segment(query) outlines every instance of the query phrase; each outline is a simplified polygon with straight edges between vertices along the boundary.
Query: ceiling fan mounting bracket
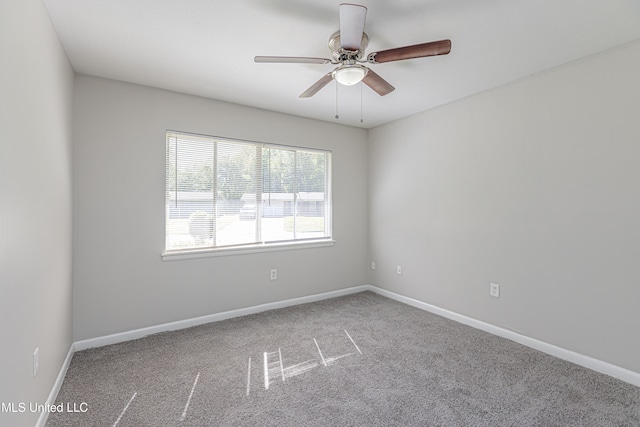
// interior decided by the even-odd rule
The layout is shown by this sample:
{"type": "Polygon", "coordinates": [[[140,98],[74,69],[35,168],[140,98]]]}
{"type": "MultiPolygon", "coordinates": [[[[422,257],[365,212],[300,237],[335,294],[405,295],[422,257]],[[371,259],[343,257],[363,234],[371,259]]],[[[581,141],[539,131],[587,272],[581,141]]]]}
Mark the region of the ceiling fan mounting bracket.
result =
{"type": "Polygon", "coordinates": [[[337,63],[343,63],[346,61],[352,61],[354,62],[361,59],[365,50],[368,45],[368,35],[363,32],[360,46],[358,50],[349,50],[341,47],[340,38],[340,32],[336,31],[329,39],[329,48],[332,52],[333,59],[337,63]]]}

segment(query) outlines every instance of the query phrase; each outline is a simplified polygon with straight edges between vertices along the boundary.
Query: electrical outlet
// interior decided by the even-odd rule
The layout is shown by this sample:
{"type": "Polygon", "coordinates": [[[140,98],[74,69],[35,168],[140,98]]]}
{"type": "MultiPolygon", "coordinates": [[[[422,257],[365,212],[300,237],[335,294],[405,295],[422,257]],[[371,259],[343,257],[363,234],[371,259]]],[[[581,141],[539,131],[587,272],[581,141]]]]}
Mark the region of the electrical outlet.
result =
{"type": "Polygon", "coordinates": [[[402,274],[402,270],[400,265],[397,265],[396,267],[396,271],[397,275],[401,275],[402,274]]]}
{"type": "Polygon", "coordinates": [[[277,269],[271,269],[270,272],[270,280],[272,280],[272,281],[277,279],[277,269]]]}
{"type": "Polygon", "coordinates": [[[376,269],[376,263],[373,261],[371,261],[371,269],[374,270],[376,269]]]}
{"type": "Polygon", "coordinates": [[[490,296],[497,298],[501,297],[500,296],[500,284],[490,283],[490,296]]]}
{"type": "Polygon", "coordinates": [[[39,366],[39,348],[40,347],[36,348],[33,354],[33,377],[35,378],[37,374],[39,366]]]}

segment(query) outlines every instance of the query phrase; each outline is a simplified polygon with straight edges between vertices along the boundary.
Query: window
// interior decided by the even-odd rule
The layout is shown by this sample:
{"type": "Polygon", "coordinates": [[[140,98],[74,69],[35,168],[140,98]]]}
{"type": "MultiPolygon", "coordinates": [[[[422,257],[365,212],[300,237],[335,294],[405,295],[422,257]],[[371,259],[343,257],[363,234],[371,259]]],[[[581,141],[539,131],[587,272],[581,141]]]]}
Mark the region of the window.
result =
{"type": "Polygon", "coordinates": [[[331,200],[330,195],[331,153],[327,151],[227,139],[168,131],[166,135],[166,208],[165,254],[218,249],[252,248],[274,246],[290,243],[331,241],[331,200]]]}

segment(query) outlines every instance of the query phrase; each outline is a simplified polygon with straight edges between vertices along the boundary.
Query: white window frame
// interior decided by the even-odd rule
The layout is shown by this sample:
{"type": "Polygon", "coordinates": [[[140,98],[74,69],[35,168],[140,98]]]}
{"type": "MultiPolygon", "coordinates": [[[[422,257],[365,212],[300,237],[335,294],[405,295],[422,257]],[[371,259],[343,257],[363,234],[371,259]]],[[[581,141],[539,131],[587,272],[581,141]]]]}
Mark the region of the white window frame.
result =
{"type": "MultiPolygon", "coordinates": [[[[181,137],[187,138],[191,137],[208,140],[214,144],[218,142],[247,145],[266,148],[273,148],[281,150],[289,150],[297,152],[316,152],[326,154],[324,215],[325,221],[325,236],[321,237],[275,241],[271,242],[261,242],[228,246],[214,246],[180,249],[167,249],[167,244],[169,213],[169,186],[166,184],[165,191],[166,196],[165,201],[165,248],[161,258],[166,261],[174,260],[244,254],[275,251],[303,249],[332,246],[335,242],[332,237],[332,154],[330,150],[244,140],[191,133],[182,131],[166,130],[166,152],[165,183],[167,183],[170,163],[169,154],[170,137],[181,137]]],[[[257,208],[256,227],[261,228],[260,222],[261,203],[259,202],[257,208]]],[[[294,192],[294,200],[298,194],[294,192]]],[[[259,182],[262,178],[256,178],[259,182]]]]}

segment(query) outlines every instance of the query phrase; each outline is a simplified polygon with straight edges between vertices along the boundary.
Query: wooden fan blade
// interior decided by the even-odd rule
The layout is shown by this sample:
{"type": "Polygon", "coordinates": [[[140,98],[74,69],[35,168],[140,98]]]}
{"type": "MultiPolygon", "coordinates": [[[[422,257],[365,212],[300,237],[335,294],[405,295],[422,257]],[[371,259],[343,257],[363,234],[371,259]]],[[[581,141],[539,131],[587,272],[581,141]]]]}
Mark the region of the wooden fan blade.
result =
{"type": "Polygon", "coordinates": [[[319,80],[315,83],[299,96],[301,98],[307,98],[312,96],[334,79],[331,72],[325,75],[319,80]]]}
{"type": "Polygon", "coordinates": [[[395,87],[394,87],[381,77],[370,69],[368,69],[367,73],[363,79],[362,82],[368,86],[376,92],[381,96],[383,96],[395,90],[395,87]]]}
{"type": "Polygon", "coordinates": [[[298,63],[321,64],[325,64],[333,62],[329,59],[324,58],[306,57],[297,57],[275,56],[256,56],[253,60],[257,63],[298,63]]]}
{"type": "Polygon", "coordinates": [[[360,47],[364,30],[367,8],[359,5],[345,3],[339,5],[340,29],[340,43],[342,48],[351,51],[357,51],[360,47]]]}
{"type": "Polygon", "coordinates": [[[367,61],[371,63],[382,63],[401,60],[424,57],[449,54],[451,47],[451,41],[447,39],[438,41],[419,44],[397,48],[371,53],[368,56],[367,61]]]}

